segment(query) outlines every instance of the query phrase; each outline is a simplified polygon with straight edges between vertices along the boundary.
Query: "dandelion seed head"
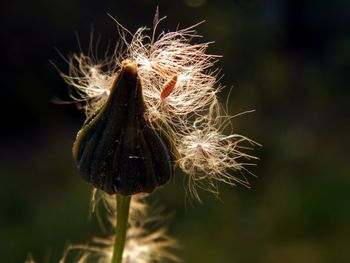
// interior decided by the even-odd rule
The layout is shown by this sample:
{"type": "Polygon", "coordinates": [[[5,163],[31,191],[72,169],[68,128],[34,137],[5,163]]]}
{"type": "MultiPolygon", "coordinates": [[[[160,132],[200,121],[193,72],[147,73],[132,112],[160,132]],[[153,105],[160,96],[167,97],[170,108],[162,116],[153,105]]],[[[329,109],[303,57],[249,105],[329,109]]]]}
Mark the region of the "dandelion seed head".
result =
{"type": "Polygon", "coordinates": [[[71,56],[70,61],[70,70],[68,75],[60,73],[68,83],[76,89],[75,100],[82,103],[88,117],[98,110],[107,100],[113,79],[125,60],[137,65],[137,72],[141,82],[143,96],[146,107],[145,117],[151,123],[158,122],[174,143],[174,150],[178,165],[188,176],[189,188],[192,195],[199,199],[197,188],[202,188],[218,194],[218,182],[234,185],[238,183],[248,186],[248,182],[243,173],[248,172],[247,167],[255,157],[244,152],[244,143],[253,146],[257,144],[246,137],[231,132],[226,133],[225,126],[232,119],[224,111],[218,110],[220,106],[216,95],[222,88],[217,82],[219,70],[212,69],[218,56],[207,54],[207,49],[210,43],[195,43],[201,36],[196,33],[195,29],[198,24],[174,31],[157,33],[159,25],[163,18],[159,19],[156,13],[153,29],[141,27],[133,34],[118,23],[118,29],[124,48],[120,49],[112,56],[101,60],[81,54],[71,56]],[[233,171],[239,175],[232,175],[233,171]]]}
{"type": "Polygon", "coordinates": [[[230,126],[229,117],[225,115],[221,116],[217,105],[212,105],[211,112],[209,118],[202,118],[196,121],[192,129],[180,137],[177,148],[181,156],[178,162],[181,169],[188,174],[188,188],[191,195],[200,201],[200,198],[197,189],[200,188],[211,192],[217,195],[219,193],[218,188],[218,183],[221,182],[231,185],[241,184],[248,187],[249,183],[242,171],[249,172],[245,166],[253,165],[250,160],[257,158],[245,152],[257,143],[241,135],[237,134],[225,135],[223,132],[228,124],[230,126]]]}
{"type": "Polygon", "coordinates": [[[69,58],[69,74],[60,73],[67,83],[75,89],[76,93],[71,97],[78,102],[82,102],[87,116],[91,116],[95,112],[106,102],[114,77],[124,60],[133,61],[136,65],[143,89],[144,100],[148,110],[147,115],[152,120],[160,120],[173,124],[177,118],[201,111],[215,99],[217,91],[216,84],[217,71],[208,70],[214,65],[217,56],[206,54],[209,43],[191,44],[192,40],[200,37],[194,30],[195,26],[171,32],[161,32],[155,40],[157,27],[160,20],[157,20],[153,29],[152,37],[148,34],[150,30],[145,27],[140,28],[132,36],[131,42],[127,42],[125,36],[121,36],[125,47],[123,51],[116,49],[119,53],[101,60],[90,55],[75,54],[69,58]],[[177,79],[175,87],[165,100],[160,99],[164,87],[175,75],[177,79]]]}
{"type": "Polygon", "coordinates": [[[74,88],[74,92],[70,93],[71,98],[75,101],[82,103],[82,108],[84,108],[85,112],[88,117],[95,113],[107,100],[109,95],[111,86],[114,76],[115,75],[110,73],[116,69],[116,61],[111,59],[106,59],[98,61],[94,57],[85,55],[82,53],[78,54],[75,54],[69,58],[69,74],[60,73],[63,78],[70,86],[74,88]]]}
{"type": "MultiPolygon", "coordinates": [[[[195,34],[194,27],[184,29],[173,32],[162,32],[156,40],[146,35],[147,28],[140,28],[135,34],[131,42],[128,46],[127,54],[138,66],[138,71],[142,82],[145,102],[148,107],[150,116],[154,118],[173,123],[174,118],[188,115],[202,110],[214,100],[216,96],[216,72],[210,72],[208,69],[214,65],[215,56],[206,54],[208,43],[191,44],[191,39],[201,37],[195,34]],[[166,101],[159,100],[165,84],[171,80],[176,75],[177,80],[173,91],[167,96],[166,101]]],[[[155,35],[156,25],[153,34],[155,35]]]]}

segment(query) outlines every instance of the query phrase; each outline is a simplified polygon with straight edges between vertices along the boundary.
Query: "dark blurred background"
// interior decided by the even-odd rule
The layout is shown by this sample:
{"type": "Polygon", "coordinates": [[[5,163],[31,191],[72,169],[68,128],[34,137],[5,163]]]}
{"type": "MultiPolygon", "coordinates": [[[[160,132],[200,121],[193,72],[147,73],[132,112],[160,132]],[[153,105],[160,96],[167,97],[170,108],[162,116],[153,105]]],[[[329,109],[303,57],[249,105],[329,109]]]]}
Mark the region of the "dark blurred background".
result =
{"type": "Polygon", "coordinates": [[[13,0],[1,3],[0,12],[1,87],[0,188],[0,262],[23,262],[30,252],[38,262],[58,262],[66,242],[85,243],[94,235],[100,234],[96,222],[88,217],[91,187],[79,178],[71,156],[71,146],[77,132],[84,119],[84,114],[73,105],[57,105],[51,102],[55,98],[68,99],[67,86],[48,60],[53,60],[63,71],[67,72],[67,66],[54,49],[66,54],[80,51],[74,33],[78,32],[83,48],[87,48],[91,28],[102,37],[102,43],[117,41],[116,24],[107,16],[108,12],[133,32],[140,26],[151,26],[156,7],[160,6],[160,14],[169,16],[159,28],[175,30],[178,23],[184,28],[202,20],[208,21],[197,28],[204,37],[204,41],[216,40],[208,52],[224,55],[218,64],[224,74],[221,83],[227,87],[222,94],[222,102],[232,86],[229,108],[231,115],[256,108],[255,113],[236,118],[234,122],[236,131],[260,142],[264,146],[255,150],[261,160],[253,171],[258,177],[250,177],[252,188],[221,186],[221,201],[206,193],[200,193],[205,204],[186,205],[182,174],[178,174],[176,180],[154,194],[153,199],[164,205],[167,212],[176,211],[170,226],[170,234],[180,240],[183,247],[176,252],[186,262],[214,263],[247,262],[350,262],[350,164],[349,144],[350,124],[349,120],[350,24],[350,1],[282,0],[192,0],[170,1],[135,0],[123,1],[84,1],[80,0],[24,1],[13,0]]]}

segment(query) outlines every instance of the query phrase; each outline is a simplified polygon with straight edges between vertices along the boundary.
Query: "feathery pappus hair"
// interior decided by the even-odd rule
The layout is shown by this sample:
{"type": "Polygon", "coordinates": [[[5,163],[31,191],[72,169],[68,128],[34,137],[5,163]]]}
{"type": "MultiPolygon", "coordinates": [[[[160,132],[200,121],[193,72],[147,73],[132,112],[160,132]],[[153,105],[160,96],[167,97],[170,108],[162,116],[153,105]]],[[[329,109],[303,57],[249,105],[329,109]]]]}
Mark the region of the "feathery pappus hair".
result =
{"type": "MultiPolygon", "coordinates": [[[[165,258],[169,262],[180,262],[179,258],[170,251],[179,247],[178,242],[167,234],[166,221],[167,217],[161,215],[161,209],[154,209],[147,203],[145,194],[133,195],[130,207],[129,226],[126,239],[122,262],[125,263],[137,263],[164,262],[165,258]]],[[[78,256],[74,257],[74,262],[79,263],[93,262],[102,263],[107,263],[111,262],[113,250],[114,236],[100,238],[102,237],[94,237],[88,244],[82,245],[72,245],[68,246],[64,253],[63,257],[59,263],[63,263],[70,259],[70,253],[74,252],[78,252],[78,256]]],[[[109,228],[114,229],[117,222],[115,216],[117,207],[114,197],[98,190],[94,190],[92,203],[94,212],[97,204],[101,202],[104,209],[108,211],[106,219],[109,228]]]]}
{"type": "Polygon", "coordinates": [[[200,23],[186,28],[173,31],[163,31],[157,34],[160,22],[166,18],[159,18],[158,10],[154,19],[153,28],[141,27],[133,34],[116,21],[121,42],[116,46],[114,54],[101,59],[81,53],[75,54],[68,58],[69,66],[69,74],[60,73],[63,78],[75,91],[73,99],[82,104],[88,118],[100,109],[107,100],[114,77],[125,60],[131,61],[137,65],[137,71],[141,82],[146,111],[144,118],[148,119],[149,123],[157,122],[171,136],[178,165],[188,176],[189,193],[199,200],[198,187],[218,194],[218,181],[232,185],[237,183],[247,186],[250,184],[244,175],[248,165],[252,165],[252,159],[258,159],[249,153],[254,146],[258,144],[244,136],[234,133],[232,129],[230,135],[225,133],[231,122],[232,116],[228,115],[218,101],[217,95],[222,88],[218,82],[219,70],[212,67],[220,56],[207,54],[207,49],[210,43],[193,43],[202,37],[194,30],[200,23]]]}

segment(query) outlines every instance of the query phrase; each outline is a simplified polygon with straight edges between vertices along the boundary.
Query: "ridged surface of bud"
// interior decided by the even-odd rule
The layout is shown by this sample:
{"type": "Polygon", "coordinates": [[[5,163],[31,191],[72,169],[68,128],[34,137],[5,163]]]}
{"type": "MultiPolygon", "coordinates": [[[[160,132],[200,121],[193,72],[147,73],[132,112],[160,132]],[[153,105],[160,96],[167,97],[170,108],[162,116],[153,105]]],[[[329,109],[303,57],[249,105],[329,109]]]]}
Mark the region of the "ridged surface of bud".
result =
{"type": "Polygon", "coordinates": [[[73,155],[81,176],[96,187],[110,194],[130,195],[142,192],[152,192],[155,188],[168,182],[173,177],[173,163],[169,138],[155,123],[150,123],[144,118],[145,110],[141,83],[137,73],[137,67],[133,62],[124,61],[113,82],[107,102],[91,117],[87,120],[78,134],[73,147],[73,155]]]}

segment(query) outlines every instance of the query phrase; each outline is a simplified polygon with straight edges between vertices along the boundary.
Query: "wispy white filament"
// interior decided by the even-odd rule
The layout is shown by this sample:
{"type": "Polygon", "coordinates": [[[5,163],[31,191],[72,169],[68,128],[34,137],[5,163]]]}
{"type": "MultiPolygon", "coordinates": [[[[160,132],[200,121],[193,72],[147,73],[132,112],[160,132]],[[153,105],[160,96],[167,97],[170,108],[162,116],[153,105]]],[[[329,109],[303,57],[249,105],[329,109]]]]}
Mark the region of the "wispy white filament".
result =
{"type": "Polygon", "coordinates": [[[209,110],[209,114],[198,119],[185,132],[180,138],[177,148],[181,156],[178,161],[179,165],[184,172],[188,174],[188,181],[189,191],[191,195],[200,200],[197,189],[200,188],[211,192],[217,195],[219,193],[218,188],[218,182],[222,182],[231,185],[241,184],[247,187],[249,186],[249,182],[242,171],[250,172],[245,167],[251,165],[250,161],[257,158],[242,151],[243,150],[249,150],[257,143],[243,136],[236,134],[225,135],[223,132],[227,129],[232,129],[230,119],[232,118],[223,114],[218,105],[212,105],[209,110]],[[237,174],[234,177],[233,173],[237,174]]]}
{"type": "MultiPolygon", "coordinates": [[[[145,195],[134,195],[130,205],[129,228],[128,228],[125,246],[123,254],[123,263],[161,263],[166,259],[176,263],[179,259],[167,250],[170,248],[175,248],[178,246],[176,240],[172,238],[167,234],[167,230],[164,224],[164,217],[160,216],[158,211],[153,211],[145,201],[145,195]]],[[[114,239],[114,235],[106,238],[94,238],[89,245],[72,245],[66,250],[65,254],[60,263],[64,263],[70,252],[77,250],[80,252],[78,258],[73,262],[80,263],[92,262],[97,263],[110,263],[112,258],[114,239]]],[[[110,196],[100,191],[95,190],[94,194],[97,198],[93,200],[93,205],[99,201],[103,201],[106,208],[109,212],[108,223],[113,230],[116,223],[115,219],[116,205],[114,196],[110,196]]]]}
{"type": "Polygon", "coordinates": [[[167,133],[173,137],[174,149],[179,154],[177,162],[180,168],[188,174],[189,189],[193,196],[200,199],[196,187],[218,193],[217,182],[223,182],[232,185],[238,183],[248,186],[248,181],[241,172],[247,171],[246,167],[254,157],[244,152],[246,143],[253,147],[254,142],[243,136],[234,133],[226,134],[225,128],[232,118],[223,112],[216,98],[221,86],[217,84],[218,70],[212,68],[218,56],[205,54],[209,43],[191,43],[200,38],[194,29],[197,25],[171,32],[156,33],[160,20],[156,14],[153,30],[142,27],[133,34],[118,24],[119,32],[125,46],[124,50],[102,60],[87,56],[83,54],[73,55],[70,59],[70,74],[61,74],[66,81],[76,89],[74,99],[83,103],[87,116],[93,115],[105,102],[108,97],[111,84],[124,60],[133,61],[137,66],[138,75],[141,81],[146,111],[145,116],[149,121],[161,123],[167,133]],[[128,36],[131,40],[127,41],[128,36]]]}

